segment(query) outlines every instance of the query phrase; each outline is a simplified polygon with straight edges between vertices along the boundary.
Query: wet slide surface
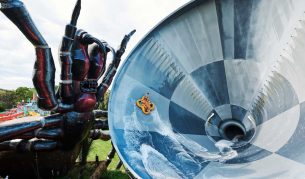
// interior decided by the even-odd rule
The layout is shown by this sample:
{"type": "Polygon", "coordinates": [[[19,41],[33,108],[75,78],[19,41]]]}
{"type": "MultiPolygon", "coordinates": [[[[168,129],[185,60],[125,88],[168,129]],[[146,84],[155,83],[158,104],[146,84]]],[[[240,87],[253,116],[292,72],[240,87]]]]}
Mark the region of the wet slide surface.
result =
{"type": "Polygon", "coordinates": [[[297,0],[226,0],[200,0],[191,2],[175,12],[154,28],[133,50],[117,75],[113,87],[109,105],[109,124],[113,142],[124,163],[134,175],[140,178],[304,178],[305,164],[305,90],[305,1],[297,0]],[[156,108],[146,116],[136,105],[136,101],[149,92],[149,98],[156,108]]]}

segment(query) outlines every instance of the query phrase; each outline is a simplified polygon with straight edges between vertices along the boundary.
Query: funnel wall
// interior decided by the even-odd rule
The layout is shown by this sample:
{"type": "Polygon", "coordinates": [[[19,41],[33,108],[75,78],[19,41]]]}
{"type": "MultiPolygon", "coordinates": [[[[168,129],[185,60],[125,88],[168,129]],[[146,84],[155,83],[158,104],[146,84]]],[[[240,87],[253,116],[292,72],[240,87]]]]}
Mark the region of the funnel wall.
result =
{"type": "Polygon", "coordinates": [[[189,3],[168,17],[153,29],[133,50],[118,73],[113,87],[109,105],[109,124],[114,145],[125,164],[136,176],[144,178],[166,177],[166,173],[173,177],[178,176],[182,178],[210,178],[214,177],[237,178],[275,178],[279,177],[302,178],[305,168],[305,149],[302,144],[305,140],[305,89],[305,13],[305,0],[198,0],[189,3]],[[223,160],[227,155],[215,144],[225,138],[218,130],[224,120],[235,120],[234,124],[240,124],[244,134],[230,149],[237,152],[237,156],[223,160]],[[149,115],[143,115],[134,102],[147,93],[157,108],[149,115]],[[204,151],[214,155],[203,156],[204,151]],[[220,159],[214,154],[220,155],[220,159]]]}

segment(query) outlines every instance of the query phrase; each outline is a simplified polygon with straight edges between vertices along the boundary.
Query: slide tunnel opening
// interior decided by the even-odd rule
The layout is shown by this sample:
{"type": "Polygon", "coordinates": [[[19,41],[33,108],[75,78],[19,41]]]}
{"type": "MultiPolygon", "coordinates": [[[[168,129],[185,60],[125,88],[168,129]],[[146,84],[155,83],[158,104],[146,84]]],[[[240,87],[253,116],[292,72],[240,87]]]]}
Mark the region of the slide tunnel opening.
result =
{"type": "Polygon", "coordinates": [[[224,129],[224,131],[225,137],[229,139],[229,140],[233,140],[235,138],[240,138],[244,136],[245,134],[241,127],[233,124],[228,126],[224,129]]]}
{"type": "Polygon", "coordinates": [[[220,123],[219,128],[219,132],[221,136],[225,139],[230,140],[230,141],[235,139],[239,139],[243,138],[246,134],[246,130],[243,124],[240,122],[236,120],[232,119],[228,119],[220,123]]]}

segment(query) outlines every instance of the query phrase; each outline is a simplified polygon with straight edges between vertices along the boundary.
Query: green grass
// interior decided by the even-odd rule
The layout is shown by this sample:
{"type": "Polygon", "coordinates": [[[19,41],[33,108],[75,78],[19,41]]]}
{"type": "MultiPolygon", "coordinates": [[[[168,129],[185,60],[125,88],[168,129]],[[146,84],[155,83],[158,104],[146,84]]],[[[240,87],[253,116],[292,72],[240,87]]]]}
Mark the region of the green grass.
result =
{"type": "MultiPolygon", "coordinates": [[[[106,160],[107,156],[111,149],[111,143],[110,141],[106,141],[96,140],[95,142],[94,140],[90,150],[89,154],[87,158],[88,161],[95,161],[95,157],[96,155],[98,156],[100,161],[102,160],[106,160]]],[[[119,163],[119,158],[117,154],[115,154],[115,156],[112,161],[110,165],[108,166],[108,170],[115,170],[116,165],[119,163]]]]}
{"type": "MultiPolygon", "coordinates": [[[[87,158],[88,162],[93,161],[95,161],[96,154],[99,158],[99,162],[107,159],[107,156],[111,149],[111,142],[109,141],[105,141],[97,140],[92,143],[89,154],[87,158]]],[[[128,175],[125,172],[125,170],[123,166],[122,166],[120,170],[115,169],[120,160],[117,154],[115,154],[115,156],[112,161],[108,167],[107,171],[100,177],[103,179],[129,179],[128,175]]],[[[61,177],[61,179],[72,178],[78,178],[80,168],[81,167],[77,166],[73,169],[72,169],[66,177],[61,177]]],[[[84,172],[84,178],[90,178],[90,177],[93,172],[95,168],[95,165],[91,163],[92,164],[87,164],[85,169],[84,172]]]]}
{"type": "Polygon", "coordinates": [[[112,170],[108,171],[101,176],[102,179],[129,179],[128,175],[127,174],[117,170],[112,170]]]}
{"type": "MultiPolygon", "coordinates": [[[[91,147],[90,152],[87,158],[88,161],[95,161],[95,156],[97,155],[99,158],[99,160],[106,160],[107,156],[111,149],[111,143],[110,141],[106,141],[96,140],[97,141],[93,141],[93,143],[91,147]]],[[[108,167],[108,168],[107,172],[103,174],[101,178],[108,179],[127,179],[129,178],[127,174],[126,174],[123,165],[120,170],[116,170],[116,167],[120,160],[117,154],[116,153],[112,161],[108,167]]]]}

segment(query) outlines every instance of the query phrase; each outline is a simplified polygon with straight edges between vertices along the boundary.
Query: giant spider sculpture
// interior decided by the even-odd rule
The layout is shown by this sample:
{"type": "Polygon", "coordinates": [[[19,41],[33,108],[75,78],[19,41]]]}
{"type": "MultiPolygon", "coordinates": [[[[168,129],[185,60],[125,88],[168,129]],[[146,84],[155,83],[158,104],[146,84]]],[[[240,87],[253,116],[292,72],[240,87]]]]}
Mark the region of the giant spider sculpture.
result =
{"type": "Polygon", "coordinates": [[[0,175],[21,176],[30,175],[38,172],[42,175],[47,177],[64,174],[70,169],[79,153],[81,142],[86,138],[91,137],[95,139],[99,138],[102,134],[100,129],[108,124],[96,119],[102,117],[107,117],[107,111],[95,110],[99,102],[103,101],[104,94],[110,85],[118,67],[128,42],[135,30],[124,37],[119,48],[115,50],[104,41],[96,38],[83,30],[77,29],[76,24],[80,13],[81,5],[81,0],[78,0],[75,6],[70,23],[65,27],[65,34],[62,39],[59,56],[61,68],[60,82],[58,91],[56,93],[54,89],[55,66],[50,48],[36,27],[24,5],[20,0],[0,0],[1,6],[1,11],[14,23],[30,42],[34,45],[37,58],[35,62],[33,76],[33,83],[38,95],[38,107],[42,109],[52,111],[52,115],[44,117],[39,120],[21,120],[10,122],[0,125],[0,175]],[[113,59],[106,71],[107,52],[113,53],[113,59]],[[98,80],[103,76],[101,84],[98,84],[98,80]]]}

